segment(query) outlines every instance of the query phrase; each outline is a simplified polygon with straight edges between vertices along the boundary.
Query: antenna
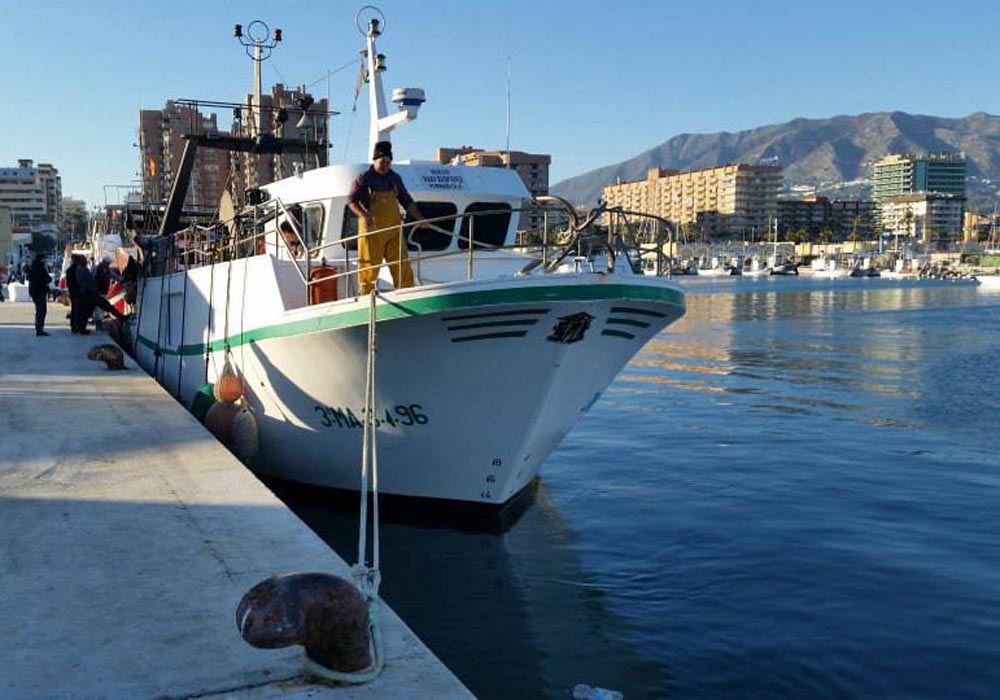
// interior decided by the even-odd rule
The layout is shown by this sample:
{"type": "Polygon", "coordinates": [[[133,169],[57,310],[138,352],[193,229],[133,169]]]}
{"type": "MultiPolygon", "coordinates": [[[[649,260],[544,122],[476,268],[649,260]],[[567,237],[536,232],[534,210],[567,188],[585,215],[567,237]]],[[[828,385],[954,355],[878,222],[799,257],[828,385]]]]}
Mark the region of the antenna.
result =
{"type": "Polygon", "coordinates": [[[507,155],[506,162],[506,166],[509,170],[511,167],[510,142],[511,110],[511,58],[509,53],[507,59],[506,84],[506,151],[507,155]]]}

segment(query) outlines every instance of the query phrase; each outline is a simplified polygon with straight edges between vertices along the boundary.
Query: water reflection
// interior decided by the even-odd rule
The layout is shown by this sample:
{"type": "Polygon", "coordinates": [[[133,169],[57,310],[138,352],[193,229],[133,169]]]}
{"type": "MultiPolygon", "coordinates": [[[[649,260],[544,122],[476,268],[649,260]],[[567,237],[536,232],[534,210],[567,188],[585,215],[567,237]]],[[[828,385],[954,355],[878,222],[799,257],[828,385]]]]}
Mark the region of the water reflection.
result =
{"type": "MultiPolygon", "coordinates": [[[[856,415],[850,419],[869,424],[914,425],[911,403],[921,397],[927,371],[933,369],[927,353],[938,354],[937,343],[927,343],[926,333],[949,333],[939,322],[940,316],[978,303],[974,286],[925,282],[895,287],[869,280],[846,281],[826,286],[809,281],[785,280],[777,284],[741,283],[696,286],[688,296],[688,313],[667,332],[650,342],[621,378],[624,391],[645,392],[644,385],[658,385],[685,391],[765,397],[753,405],[758,410],[784,412],[824,410],[856,415]],[[881,415],[885,409],[900,415],[881,415]]],[[[936,340],[948,342],[947,335],[936,340]]]]}
{"type": "MultiPolygon", "coordinates": [[[[538,698],[566,699],[572,686],[581,682],[624,690],[627,697],[664,698],[669,681],[665,664],[643,659],[631,641],[627,623],[605,604],[606,588],[582,567],[574,548],[575,537],[551,502],[544,486],[539,484],[512,518],[496,521],[434,518],[413,510],[383,509],[389,520],[381,526],[383,597],[417,634],[481,699],[538,698]]],[[[346,560],[354,561],[357,549],[357,497],[323,489],[305,488],[282,482],[268,484],[312,528],[346,560]]]]}

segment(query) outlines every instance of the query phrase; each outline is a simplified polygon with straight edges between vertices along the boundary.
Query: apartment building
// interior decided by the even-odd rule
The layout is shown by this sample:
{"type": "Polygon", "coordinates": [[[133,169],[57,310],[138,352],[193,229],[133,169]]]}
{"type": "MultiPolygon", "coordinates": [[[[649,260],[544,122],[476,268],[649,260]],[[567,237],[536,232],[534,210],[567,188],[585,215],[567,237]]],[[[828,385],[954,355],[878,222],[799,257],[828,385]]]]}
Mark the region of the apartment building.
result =
{"type": "MultiPolygon", "coordinates": [[[[143,184],[143,200],[150,204],[162,204],[166,202],[179,169],[185,145],[184,136],[190,134],[220,134],[216,114],[204,114],[195,107],[168,101],[162,110],[139,110],[139,129],[140,170],[143,184]]],[[[184,205],[187,210],[208,212],[215,209],[229,176],[230,166],[228,153],[220,150],[201,149],[192,169],[191,178],[184,205]]]]}
{"type": "Polygon", "coordinates": [[[830,205],[830,227],[838,240],[848,240],[854,237],[869,238],[873,237],[877,226],[877,206],[875,200],[831,200],[830,205]]]}
{"type": "Polygon", "coordinates": [[[906,154],[890,154],[871,165],[873,197],[878,206],[881,230],[902,233],[922,228],[913,226],[912,218],[920,215],[931,228],[933,238],[940,241],[943,236],[956,241],[961,235],[966,189],[966,162],[964,153],[944,153],[921,156],[906,154]],[[905,212],[909,212],[903,229],[895,228],[902,223],[905,212]],[[923,199],[910,197],[919,194],[928,195],[923,199]],[[957,222],[954,214],[957,206],[958,210],[957,222]]]}
{"type": "Polygon", "coordinates": [[[261,157],[251,154],[232,154],[239,164],[234,169],[237,192],[292,175],[298,169],[303,171],[329,165],[328,101],[324,99],[317,101],[303,87],[289,88],[280,83],[273,85],[270,93],[261,95],[259,126],[255,114],[253,95],[246,94],[239,120],[232,125],[231,134],[239,136],[254,136],[260,134],[268,134],[306,144],[308,154],[292,154],[261,157]],[[308,105],[303,119],[302,105],[308,105]]]}
{"type": "Polygon", "coordinates": [[[786,198],[779,198],[777,205],[778,232],[784,236],[790,233],[804,231],[812,235],[816,235],[829,228],[831,220],[831,201],[827,198],[813,194],[804,197],[786,198]]]}
{"type": "Polygon", "coordinates": [[[881,203],[880,213],[882,226],[884,230],[916,238],[926,245],[939,249],[946,249],[950,243],[960,240],[964,222],[964,209],[965,197],[958,195],[948,194],[917,193],[900,195],[888,198],[881,203]]]}
{"type": "Polygon", "coordinates": [[[9,208],[4,206],[0,206],[0,267],[7,268],[10,263],[14,260],[12,223],[11,212],[9,208]]]}
{"type": "Polygon", "coordinates": [[[871,165],[871,175],[874,200],[879,203],[890,197],[921,192],[926,192],[964,196],[966,187],[966,161],[963,153],[944,153],[924,156],[916,156],[908,154],[890,154],[871,165]]]}
{"type": "Polygon", "coordinates": [[[835,240],[847,240],[853,237],[871,237],[874,231],[876,206],[873,200],[831,200],[826,197],[815,195],[808,195],[804,197],[783,197],[778,200],[778,229],[781,234],[804,231],[813,236],[826,232],[835,240]]]}
{"type": "Polygon", "coordinates": [[[771,221],[778,213],[778,194],[782,181],[781,166],[733,164],[707,169],[684,172],[656,167],[648,171],[646,180],[620,183],[603,188],[603,196],[609,206],[622,208],[628,211],[648,213],[666,218],[691,234],[710,237],[724,235],[765,236],[771,221]]]}
{"type": "Polygon", "coordinates": [[[313,103],[311,95],[301,89],[289,89],[278,83],[261,100],[261,122],[259,129],[255,124],[252,96],[248,95],[242,107],[236,110],[229,130],[220,129],[218,115],[202,111],[196,104],[168,101],[163,109],[139,111],[139,146],[144,202],[163,205],[168,199],[179,169],[187,135],[198,134],[212,135],[225,134],[240,136],[271,134],[318,145],[314,156],[265,156],[204,148],[199,149],[192,171],[184,206],[188,212],[211,212],[217,209],[220,197],[232,179],[234,192],[240,194],[249,187],[270,182],[292,174],[297,167],[305,170],[328,164],[327,100],[313,103]],[[302,121],[300,98],[309,98],[311,115],[302,121]]]}
{"type": "Polygon", "coordinates": [[[57,169],[51,164],[41,163],[36,166],[32,159],[19,159],[17,167],[8,167],[0,168],[0,206],[10,209],[13,229],[55,237],[58,233],[57,224],[62,221],[62,191],[61,178],[57,169]]]}
{"type": "MultiPolygon", "coordinates": [[[[549,169],[551,162],[551,156],[547,154],[536,154],[516,151],[485,150],[467,146],[461,146],[457,148],[438,148],[436,162],[447,164],[458,164],[470,166],[508,168],[516,171],[533,197],[549,194],[549,169]]],[[[541,228],[543,224],[543,214],[536,207],[526,207],[521,214],[518,230],[533,230],[541,228]]]]}

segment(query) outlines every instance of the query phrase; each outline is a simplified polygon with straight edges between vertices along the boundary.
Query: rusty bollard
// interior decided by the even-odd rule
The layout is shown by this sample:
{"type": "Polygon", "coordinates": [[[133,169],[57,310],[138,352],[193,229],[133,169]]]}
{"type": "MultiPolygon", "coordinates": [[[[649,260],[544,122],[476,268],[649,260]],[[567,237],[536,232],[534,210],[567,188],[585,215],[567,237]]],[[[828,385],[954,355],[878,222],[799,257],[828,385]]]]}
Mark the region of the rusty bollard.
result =
{"type": "Polygon", "coordinates": [[[368,622],[368,607],[365,598],[352,583],[333,575],[321,573],[295,573],[271,577],[256,585],[243,596],[236,610],[236,623],[242,637],[255,648],[272,649],[302,644],[309,659],[325,668],[342,673],[350,673],[365,670],[371,666],[371,635],[368,622]]]}

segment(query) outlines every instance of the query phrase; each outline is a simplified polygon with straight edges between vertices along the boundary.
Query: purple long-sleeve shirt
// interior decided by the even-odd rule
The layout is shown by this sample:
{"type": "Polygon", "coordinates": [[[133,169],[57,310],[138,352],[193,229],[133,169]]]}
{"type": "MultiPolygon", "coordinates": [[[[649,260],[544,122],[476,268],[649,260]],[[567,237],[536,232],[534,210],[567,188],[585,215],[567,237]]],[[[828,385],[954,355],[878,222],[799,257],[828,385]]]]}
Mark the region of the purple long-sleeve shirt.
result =
{"type": "Polygon", "coordinates": [[[371,203],[371,192],[382,192],[395,191],[400,205],[406,210],[414,201],[397,173],[391,169],[384,175],[379,174],[372,166],[365,172],[357,176],[352,184],[349,196],[349,201],[359,203],[367,210],[371,203]]]}

